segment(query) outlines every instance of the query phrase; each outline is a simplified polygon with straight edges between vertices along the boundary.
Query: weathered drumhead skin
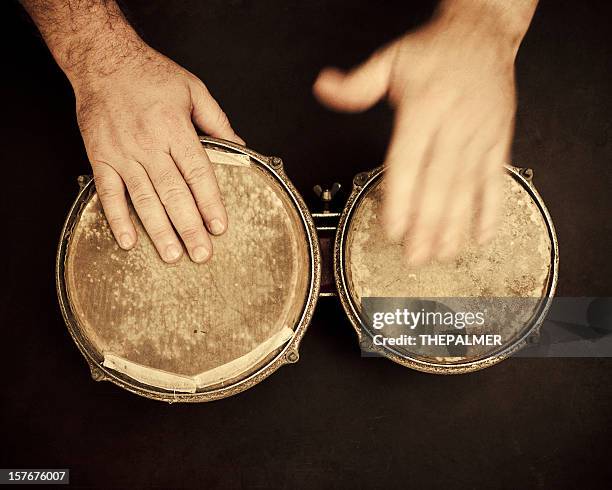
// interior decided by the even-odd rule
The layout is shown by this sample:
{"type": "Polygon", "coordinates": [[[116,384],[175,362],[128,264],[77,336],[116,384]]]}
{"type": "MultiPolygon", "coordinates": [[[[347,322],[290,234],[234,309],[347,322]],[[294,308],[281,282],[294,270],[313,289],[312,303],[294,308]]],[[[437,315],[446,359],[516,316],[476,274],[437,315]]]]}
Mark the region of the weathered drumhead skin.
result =
{"type": "Polygon", "coordinates": [[[493,240],[484,246],[480,246],[472,239],[455,260],[445,263],[435,261],[418,268],[412,268],[406,265],[402,241],[392,242],[387,239],[380,219],[384,184],[381,179],[370,189],[357,206],[349,228],[346,249],[346,261],[353,294],[359,299],[363,296],[446,297],[486,296],[491,297],[541,297],[545,290],[550,267],[551,244],[546,225],[540,211],[527,192],[513,177],[506,174],[499,229],[493,240]]]}
{"type": "MultiPolygon", "coordinates": [[[[351,215],[343,247],[343,272],[350,300],[357,310],[363,297],[425,298],[475,298],[473,305],[476,311],[484,305],[488,306],[488,319],[494,322],[505,343],[509,343],[520,337],[541,304],[540,298],[546,297],[551,271],[551,240],[548,228],[540,209],[523,185],[510,172],[506,176],[499,227],[494,239],[483,247],[470,238],[458,257],[449,262],[432,261],[420,267],[411,267],[406,262],[403,242],[388,240],[381,219],[384,182],[380,177],[361,195],[351,215]],[[515,303],[520,311],[510,311],[507,300],[495,302],[495,298],[534,298],[515,303]],[[483,303],[482,298],[491,298],[488,303],[483,303]]],[[[474,347],[463,357],[435,357],[429,361],[454,363],[474,360],[486,356],[499,347],[474,347]]],[[[492,333],[488,324],[486,332],[475,327],[470,328],[470,334],[492,333]]],[[[462,300],[463,305],[469,305],[470,301],[462,300]]]]}
{"type": "MultiPolygon", "coordinates": [[[[150,383],[172,390],[162,378],[165,373],[188,377],[204,373],[258,352],[241,374],[227,372],[234,378],[245,377],[256,369],[280,347],[276,344],[256,351],[265,342],[294,328],[303,312],[308,294],[311,268],[308,244],[302,223],[294,205],[279,184],[261,168],[255,165],[215,164],[215,170],[229,217],[227,233],[213,238],[213,258],[205,264],[194,264],[186,254],[177,264],[168,265],[161,260],[133,209],[130,213],[138,231],[138,243],[131,251],[123,251],[117,246],[103,213],[99,199],[94,192],[80,212],[68,242],[65,265],[65,280],[71,309],[78,323],[81,333],[96,351],[97,357],[114,356],[159,372],[161,381],[150,383]]],[[[221,379],[217,382],[223,385],[237,379],[221,379]]]]}

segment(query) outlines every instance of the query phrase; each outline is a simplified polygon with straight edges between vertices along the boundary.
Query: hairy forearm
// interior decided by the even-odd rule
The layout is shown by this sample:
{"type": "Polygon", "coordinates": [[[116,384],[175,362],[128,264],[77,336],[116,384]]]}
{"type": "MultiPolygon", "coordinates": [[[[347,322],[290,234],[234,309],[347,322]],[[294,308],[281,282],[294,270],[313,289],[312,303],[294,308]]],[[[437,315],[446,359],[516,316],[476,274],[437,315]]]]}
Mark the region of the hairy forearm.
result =
{"type": "Polygon", "coordinates": [[[76,79],[82,80],[112,73],[128,59],[132,59],[134,52],[143,49],[144,43],[128,23],[120,9],[114,0],[20,0],[22,4],[37,26],[56,61],[74,85],[76,79]]]}

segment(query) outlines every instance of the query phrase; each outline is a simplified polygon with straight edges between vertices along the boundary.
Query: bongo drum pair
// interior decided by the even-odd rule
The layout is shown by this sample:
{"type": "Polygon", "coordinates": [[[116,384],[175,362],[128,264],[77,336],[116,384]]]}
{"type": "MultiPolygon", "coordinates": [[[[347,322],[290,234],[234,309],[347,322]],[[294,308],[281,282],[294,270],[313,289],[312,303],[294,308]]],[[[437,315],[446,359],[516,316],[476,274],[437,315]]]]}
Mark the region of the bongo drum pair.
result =
{"type": "Polygon", "coordinates": [[[186,256],[173,265],[162,262],[133,209],[131,213],[140,239],[131,251],[119,249],[107,224],[92,178],[80,178],[81,189],[63,227],[56,263],[56,283],[61,310],[71,335],[88,363],[94,380],[108,380],[139,395],[169,402],[202,402],[227,397],[254,386],[285,364],[298,362],[299,346],[310,321],[321,289],[322,257],[319,234],[334,228],[333,250],[323,250],[323,256],[333,256],[333,266],[323,263],[324,275],[334,276],[335,288],[361,345],[400,364],[426,372],[455,373],[472,371],[499,362],[521,347],[541,324],[555,289],[558,270],[558,247],[552,221],[527,172],[511,167],[506,171],[502,222],[497,236],[485,248],[469,244],[456,261],[410,269],[402,255],[402,243],[387,241],[379,218],[383,189],[382,168],[355,176],[353,190],[342,213],[311,213],[283,170],[280,158],[266,157],[242,146],[212,138],[201,139],[213,165],[231,223],[226,233],[213,239],[213,258],[205,264],[195,264],[186,256]],[[365,327],[364,297],[453,297],[525,297],[535,300],[527,317],[498,324],[508,332],[505,344],[451,356],[431,355],[373,346],[372,332],[365,327]],[[314,224],[329,218],[340,219],[335,227],[314,224]]]}

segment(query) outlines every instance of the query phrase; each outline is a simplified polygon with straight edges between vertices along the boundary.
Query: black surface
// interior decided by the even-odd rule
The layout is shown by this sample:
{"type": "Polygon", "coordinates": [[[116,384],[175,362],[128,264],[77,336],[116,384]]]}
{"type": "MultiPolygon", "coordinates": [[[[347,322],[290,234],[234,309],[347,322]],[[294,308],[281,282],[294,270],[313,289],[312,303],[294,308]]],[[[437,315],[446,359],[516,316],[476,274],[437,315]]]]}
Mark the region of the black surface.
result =
{"type": "MultiPolygon", "coordinates": [[[[108,383],[94,383],[60,316],[54,289],[54,254],[62,222],[77,190],[75,177],[89,170],[73,114],[74,102],[69,86],[17,4],[3,1],[0,7],[2,61],[2,184],[3,241],[1,317],[2,321],[0,467],[70,467],[72,485],[143,487],[319,487],[548,488],[605,487],[612,475],[609,462],[612,418],[611,360],[510,360],[487,370],[463,376],[441,377],[414,372],[382,359],[362,359],[351,327],[335,300],[321,300],[302,347],[300,363],[282,369],[255,388],[233,398],[209,404],[169,406],[132,395],[108,383]]],[[[202,77],[250,146],[263,153],[281,156],[295,185],[309,199],[313,184],[339,181],[348,186],[353,174],[381,163],[390,127],[390,112],[384,105],[358,116],[335,115],[316,105],[309,88],[319,68],[331,62],[347,67],[381,44],[427,16],[428,4],[335,1],[279,2],[208,0],[204,2],[128,2],[130,15],[149,43],[202,77]]],[[[612,295],[610,103],[610,8],[603,2],[548,2],[541,3],[518,59],[519,104],[514,163],[535,168],[535,180],[556,223],[561,253],[559,295],[612,295]]]]}

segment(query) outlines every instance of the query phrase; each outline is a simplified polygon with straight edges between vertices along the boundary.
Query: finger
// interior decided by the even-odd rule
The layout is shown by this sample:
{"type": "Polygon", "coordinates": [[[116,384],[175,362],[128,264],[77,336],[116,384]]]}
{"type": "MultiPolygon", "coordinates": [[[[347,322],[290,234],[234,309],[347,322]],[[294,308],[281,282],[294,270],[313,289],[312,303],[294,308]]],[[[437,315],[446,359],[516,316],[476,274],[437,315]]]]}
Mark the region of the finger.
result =
{"type": "Polygon", "coordinates": [[[494,160],[487,163],[489,171],[484,175],[478,188],[476,203],[476,221],[475,232],[478,243],[482,245],[486,243],[492,239],[496,233],[503,189],[503,179],[504,171],[499,159],[495,158],[494,160]]]}
{"type": "Polygon", "coordinates": [[[414,212],[416,217],[409,230],[406,242],[406,252],[409,262],[413,265],[422,265],[431,259],[437,252],[435,247],[439,237],[444,217],[447,212],[448,199],[452,192],[462,192],[464,189],[454,189],[453,185],[456,181],[456,174],[455,147],[454,142],[445,141],[445,137],[438,137],[434,142],[435,149],[432,153],[431,162],[422,178],[420,186],[418,190],[419,196],[414,212]]]}
{"type": "Polygon", "coordinates": [[[169,154],[161,151],[148,152],[145,162],[141,163],[146,170],[157,193],[171,221],[186,247],[192,260],[196,262],[204,262],[212,255],[212,246],[201,217],[191,193],[175,163],[169,154]]]}
{"type": "Polygon", "coordinates": [[[222,202],[219,187],[215,176],[214,169],[193,128],[186,127],[179,137],[172,140],[171,147],[171,154],[191,191],[197,207],[209,231],[214,235],[220,235],[227,229],[228,221],[226,210],[222,202]]]}
{"type": "Polygon", "coordinates": [[[435,249],[436,258],[440,260],[450,260],[458,254],[462,246],[469,236],[473,225],[476,206],[477,191],[481,182],[483,172],[482,163],[484,151],[490,138],[490,134],[481,128],[486,124],[469,115],[462,120],[456,119],[460,123],[454,128],[474,128],[470,131],[459,129],[458,136],[458,145],[455,153],[457,157],[453,163],[455,175],[452,189],[448,195],[435,249]]]}
{"type": "Polygon", "coordinates": [[[487,154],[487,143],[490,139],[489,128],[483,128],[478,117],[468,111],[458,113],[439,130],[432,157],[431,167],[424,181],[421,204],[417,211],[417,222],[411,231],[412,239],[409,243],[409,260],[415,264],[422,264],[435,256],[448,259],[458,252],[462,239],[467,236],[473,210],[475,189],[483,171],[483,155],[487,154]]]}
{"type": "Polygon", "coordinates": [[[481,156],[481,174],[476,203],[476,221],[475,232],[478,243],[482,245],[492,239],[496,232],[503,190],[504,165],[509,159],[514,123],[513,118],[504,124],[505,128],[499,133],[502,138],[481,156]]]}
{"type": "Polygon", "coordinates": [[[143,224],[147,233],[153,242],[161,258],[168,263],[176,262],[182,256],[182,249],[162,204],[144,168],[136,162],[132,162],[123,166],[124,170],[120,172],[130,195],[133,205],[143,224]]]}
{"type": "Polygon", "coordinates": [[[436,258],[443,261],[450,260],[456,256],[469,235],[475,205],[476,191],[476,186],[474,181],[469,175],[461,175],[460,180],[466,180],[464,184],[459,183],[458,187],[464,190],[460,192],[453,192],[448,204],[448,213],[444,218],[441,224],[441,230],[438,242],[436,248],[436,258]]]}
{"type": "Polygon", "coordinates": [[[135,244],[137,239],[137,234],[130,216],[127,201],[125,194],[125,187],[121,178],[117,172],[111,167],[105,163],[98,163],[92,165],[97,193],[102,204],[106,218],[117,242],[123,249],[128,250],[132,248],[135,244]]]}
{"type": "Polygon", "coordinates": [[[419,104],[407,110],[403,104],[398,107],[394,128],[385,163],[386,168],[385,185],[384,221],[388,237],[392,240],[398,240],[403,236],[413,220],[421,175],[424,167],[429,162],[432,145],[432,141],[435,137],[437,124],[439,119],[435,109],[419,104]]]}
{"type": "Polygon", "coordinates": [[[204,84],[199,82],[192,87],[191,91],[193,107],[191,116],[193,121],[198,128],[205,133],[211,136],[228,140],[243,145],[245,144],[244,140],[235,133],[226,114],[212,96],[204,84]]]}
{"type": "Polygon", "coordinates": [[[336,111],[357,112],[367,110],[387,94],[396,44],[392,44],[376,52],[365,62],[347,73],[335,68],[326,68],[321,71],[313,86],[313,93],[321,103],[336,111]]]}

